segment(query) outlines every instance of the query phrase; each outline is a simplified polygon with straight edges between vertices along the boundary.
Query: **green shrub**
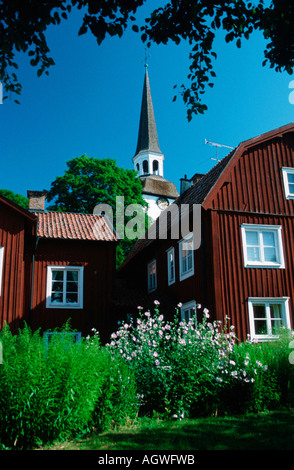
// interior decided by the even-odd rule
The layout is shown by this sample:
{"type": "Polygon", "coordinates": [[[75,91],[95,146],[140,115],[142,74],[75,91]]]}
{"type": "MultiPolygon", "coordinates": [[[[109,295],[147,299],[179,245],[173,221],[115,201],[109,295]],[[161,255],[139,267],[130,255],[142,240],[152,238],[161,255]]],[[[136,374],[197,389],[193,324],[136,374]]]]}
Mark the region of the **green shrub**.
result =
{"type": "Polygon", "coordinates": [[[92,418],[92,424],[97,431],[103,431],[107,429],[126,424],[126,420],[131,420],[135,418],[138,411],[137,392],[135,381],[134,374],[118,354],[111,354],[109,350],[103,349],[102,353],[104,370],[103,378],[103,382],[99,390],[92,418]]]}
{"type": "Polygon", "coordinates": [[[84,339],[79,343],[75,343],[72,335],[66,335],[69,331],[67,326],[58,334],[54,334],[47,347],[39,331],[32,333],[27,326],[17,335],[13,335],[7,326],[1,331],[0,340],[3,346],[3,363],[0,367],[0,441],[4,446],[24,449],[33,447],[38,444],[51,442],[92,430],[99,414],[99,426],[104,427],[112,421],[121,423],[123,413],[125,418],[130,410],[129,402],[135,407],[135,392],[129,371],[120,365],[121,359],[110,358],[109,354],[100,344],[99,337],[96,333],[90,338],[84,339]],[[108,408],[105,407],[105,389],[113,379],[118,387],[108,398],[108,408]],[[120,371],[120,379],[115,375],[120,371]],[[118,404],[121,396],[122,403],[118,404]]]}
{"type": "Polygon", "coordinates": [[[234,413],[255,412],[274,409],[283,404],[293,404],[293,392],[294,388],[293,377],[294,368],[289,362],[289,339],[268,344],[258,345],[250,343],[239,344],[234,332],[234,327],[229,328],[219,322],[210,323],[207,309],[203,310],[202,322],[198,319],[196,326],[195,319],[185,322],[179,322],[177,311],[174,322],[166,322],[160,314],[157,301],[154,313],[147,312],[141,313],[136,321],[124,324],[111,336],[110,349],[119,352],[124,360],[134,371],[141,403],[140,413],[151,415],[155,412],[171,417],[195,417],[220,413],[234,413]]]}
{"type": "Polygon", "coordinates": [[[226,410],[232,412],[236,407],[239,412],[257,412],[273,410],[282,407],[292,407],[294,404],[294,368],[288,359],[291,351],[289,345],[293,337],[290,331],[286,330],[280,330],[278,339],[270,341],[258,343],[245,342],[235,346],[234,351],[235,359],[239,364],[250,361],[252,365],[253,369],[252,381],[249,387],[244,388],[238,384],[230,390],[223,399],[223,407],[227,402],[226,410]]]}

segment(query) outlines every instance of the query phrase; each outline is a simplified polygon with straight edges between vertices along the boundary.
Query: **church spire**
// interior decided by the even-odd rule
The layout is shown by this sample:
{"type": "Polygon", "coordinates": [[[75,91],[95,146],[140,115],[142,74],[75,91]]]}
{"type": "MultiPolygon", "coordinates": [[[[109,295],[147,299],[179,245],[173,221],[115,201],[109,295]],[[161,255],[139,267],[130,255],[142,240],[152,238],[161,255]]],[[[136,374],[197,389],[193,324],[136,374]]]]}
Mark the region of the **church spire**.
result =
{"type": "Polygon", "coordinates": [[[137,146],[135,156],[142,152],[150,152],[161,153],[159,146],[158,139],[157,131],[152,100],[150,87],[149,78],[147,70],[147,66],[145,66],[145,75],[142,98],[141,109],[140,121],[139,128],[137,146]]]}

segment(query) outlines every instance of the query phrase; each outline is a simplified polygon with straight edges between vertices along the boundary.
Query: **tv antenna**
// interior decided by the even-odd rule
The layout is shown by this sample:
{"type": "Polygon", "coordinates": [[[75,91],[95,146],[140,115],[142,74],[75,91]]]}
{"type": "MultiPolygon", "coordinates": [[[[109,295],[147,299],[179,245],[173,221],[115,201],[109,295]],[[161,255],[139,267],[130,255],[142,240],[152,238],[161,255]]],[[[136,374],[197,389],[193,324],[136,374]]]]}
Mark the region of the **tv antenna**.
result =
{"type": "Polygon", "coordinates": [[[205,139],[205,144],[209,144],[210,145],[215,146],[216,150],[216,158],[212,158],[211,156],[211,160],[215,160],[219,162],[221,160],[218,157],[218,148],[223,147],[231,149],[234,149],[234,147],[229,146],[222,144],[217,143],[209,141],[210,140],[205,139]]]}

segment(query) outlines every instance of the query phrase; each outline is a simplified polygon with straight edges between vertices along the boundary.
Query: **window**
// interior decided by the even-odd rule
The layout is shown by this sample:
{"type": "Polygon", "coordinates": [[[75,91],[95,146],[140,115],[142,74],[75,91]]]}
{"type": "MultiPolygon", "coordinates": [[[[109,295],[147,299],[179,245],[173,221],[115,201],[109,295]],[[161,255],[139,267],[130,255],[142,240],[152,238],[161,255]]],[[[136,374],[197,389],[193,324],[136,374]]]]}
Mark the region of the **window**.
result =
{"type": "Polygon", "coordinates": [[[175,281],[175,254],[174,249],[172,246],[167,252],[167,260],[168,278],[168,285],[170,285],[174,283],[175,281]]]}
{"type": "Polygon", "coordinates": [[[75,267],[47,266],[47,289],[46,308],[83,308],[83,267],[75,267]]]}
{"type": "Polygon", "coordinates": [[[250,333],[251,339],[255,339],[264,340],[278,337],[278,332],[281,327],[285,327],[290,329],[290,320],[288,303],[289,299],[285,297],[281,298],[268,299],[262,298],[252,298],[248,299],[250,333]]]}
{"type": "Polygon", "coordinates": [[[3,270],[4,254],[4,248],[2,247],[0,247],[0,294],[1,296],[2,286],[2,276],[3,270]]]}
{"type": "Polygon", "coordinates": [[[156,260],[152,260],[148,265],[148,292],[152,292],[152,291],[156,290],[157,286],[157,279],[156,264],[156,260]]]}
{"type": "Polygon", "coordinates": [[[196,313],[196,301],[194,300],[191,301],[186,303],[182,305],[181,310],[181,320],[184,321],[189,322],[189,320],[194,318],[196,313]]]}
{"type": "Polygon", "coordinates": [[[149,174],[149,169],[148,162],[149,161],[145,160],[143,162],[143,174],[149,174]]]}
{"type": "Polygon", "coordinates": [[[179,253],[180,275],[180,281],[181,281],[193,275],[194,273],[194,267],[193,244],[193,236],[188,239],[184,239],[180,241],[179,246],[179,253]]]}
{"type": "Polygon", "coordinates": [[[245,224],[241,226],[243,246],[243,250],[245,267],[263,267],[284,268],[284,262],[282,240],[282,230],[281,226],[259,225],[249,225],[245,224]]]}
{"type": "Polygon", "coordinates": [[[153,162],[153,174],[158,175],[159,173],[159,167],[158,162],[159,161],[155,160],[153,162]]]}
{"type": "Polygon", "coordinates": [[[286,199],[294,199],[294,168],[282,168],[282,172],[284,184],[284,187],[286,199]]]}

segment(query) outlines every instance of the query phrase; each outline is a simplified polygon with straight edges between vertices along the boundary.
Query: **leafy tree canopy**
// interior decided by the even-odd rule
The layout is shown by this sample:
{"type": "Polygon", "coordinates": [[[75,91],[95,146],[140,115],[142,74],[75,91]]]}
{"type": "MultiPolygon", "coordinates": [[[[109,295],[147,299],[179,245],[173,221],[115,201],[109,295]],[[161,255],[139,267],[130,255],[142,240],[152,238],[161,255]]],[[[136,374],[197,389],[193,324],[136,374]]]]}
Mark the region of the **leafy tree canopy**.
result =
{"type": "MultiPolygon", "coordinates": [[[[99,159],[83,155],[67,162],[67,169],[63,176],[58,176],[52,184],[47,196],[47,200],[52,203],[47,209],[65,212],[85,213],[92,214],[95,207],[99,204],[107,204],[112,208],[114,229],[117,229],[117,197],[124,198],[123,219],[121,224],[127,224],[132,218],[135,219],[135,214],[125,215],[127,206],[133,204],[137,204],[142,208],[146,206],[146,202],[142,199],[142,185],[135,171],[118,167],[116,161],[112,159],[99,159]]],[[[131,239],[126,237],[120,239],[117,251],[117,265],[121,264],[128,251],[132,246],[135,240],[135,234],[131,239]]],[[[147,217],[141,217],[142,223],[135,226],[133,232],[139,236],[143,234],[148,225],[148,221],[147,217]]]]}
{"type": "Polygon", "coordinates": [[[49,25],[60,23],[61,19],[67,19],[74,6],[84,12],[83,20],[79,31],[79,36],[89,31],[96,37],[99,45],[107,35],[121,37],[128,25],[133,22],[132,29],[141,34],[141,38],[149,47],[152,43],[165,44],[170,40],[178,44],[182,40],[188,41],[191,47],[190,54],[189,87],[181,86],[180,92],[187,107],[188,120],[191,120],[193,114],[202,113],[206,110],[206,105],[201,102],[206,86],[213,86],[214,73],[213,64],[216,54],[213,48],[216,30],[226,31],[226,42],[236,42],[237,47],[241,47],[241,40],[248,39],[254,31],[261,31],[266,41],[264,65],[268,64],[277,71],[286,71],[292,75],[294,62],[294,3],[288,0],[217,0],[172,0],[163,3],[162,7],[155,9],[142,25],[136,24],[135,12],[149,0],[0,0],[0,49],[2,54],[0,61],[0,78],[3,82],[6,91],[21,93],[21,86],[14,71],[17,67],[15,60],[15,51],[27,52],[31,59],[31,65],[38,67],[37,74],[48,73],[49,67],[55,63],[49,55],[49,50],[46,40],[45,33],[49,25]]]}
{"type": "Polygon", "coordinates": [[[28,209],[29,205],[29,201],[26,197],[14,192],[10,190],[4,189],[0,189],[0,194],[10,200],[22,207],[26,209],[28,209]]]}

